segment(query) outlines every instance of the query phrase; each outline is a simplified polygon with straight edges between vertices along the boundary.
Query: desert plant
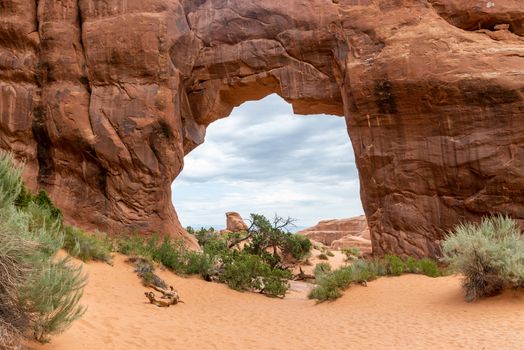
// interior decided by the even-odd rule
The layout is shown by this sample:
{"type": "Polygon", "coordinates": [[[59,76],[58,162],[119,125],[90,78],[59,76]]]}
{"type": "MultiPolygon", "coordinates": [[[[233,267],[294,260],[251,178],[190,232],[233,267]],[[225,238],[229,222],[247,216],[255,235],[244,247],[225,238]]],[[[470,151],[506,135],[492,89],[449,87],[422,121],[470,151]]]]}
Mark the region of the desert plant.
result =
{"type": "Polygon", "coordinates": [[[83,261],[91,261],[89,260],[102,261],[111,264],[112,259],[111,254],[112,245],[105,235],[98,233],[88,234],[82,230],[76,227],[66,226],[64,229],[64,242],[63,247],[69,254],[82,260],[83,261]]]}
{"type": "Polygon", "coordinates": [[[309,293],[309,298],[315,299],[319,302],[336,299],[342,295],[342,291],[346,289],[353,283],[365,284],[375,279],[379,276],[396,276],[408,272],[424,274],[434,278],[441,275],[440,270],[435,261],[428,259],[424,259],[418,260],[413,258],[409,259],[405,262],[397,256],[392,255],[388,255],[381,259],[368,260],[360,259],[353,261],[351,265],[332,271],[325,272],[319,265],[315,268],[315,273],[317,286],[309,293]]]}
{"type": "Polygon", "coordinates": [[[14,166],[11,156],[7,154],[0,154],[0,264],[2,271],[0,278],[0,332],[6,336],[0,338],[0,347],[19,346],[21,337],[32,333],[37,340],[45,341],[49,335],[62,331],[83,313],[84,309],[78,305],[85,282],[85,276],[81,273],[80,268],[72,265],[68,258],[55,258],[55,254],[62,245],[63,239],[61,217],[46,196],[42,194],[35,200],[24,188],[20,177],[21,169],[14,166]]]}
{"type": "Polygon", "coordinates": [[[290,254],[295,259],[299,261],[306,259],[310,254],[312,248],[312,244],[310,240],[306,237],[300,234],[284,233],[284,240],[282,250],[284,254],[290,254]]]}
{"type": "Polygon", "coordinates": [[[362,255],[362,253],[360,249],[355,247],[351,247],[349,248],[345,248],[341,250],[346,256],[346,260],[350,261],[359,259],[362,255]]]}
{"type": "Polygon", "coordinates": [[[323,276],[331,272],[331,266],[330,264],[325,262],[317,263],[314,269],[314,275],[317,280],[321,279],[323,276]]]}
{"type": "Polygon", "coordinates": [[[318,257],[317,255],[318,259],[323,260],[329,260],[328,256],[324,253],[319,254],[318,257]]]}
{"type": "Polygon", "coordinates": [[[347,266],[333,271],[322,276],[317,282],[318,283],[317,287],[312,290],[308,296],[311,299],[315,299],[320,302],[321,301],[333,300],[338,298],[342,295],[342,291],[348,287],[353,280],[352,273],[353,275],[353,271],[351,266],[347,266]]]}
{"type": "Polygon", "coordinates": [[[288,288],[286,280],[291,277],[290,272],[273,268],[262,259],[259,256],[242,252],[236,252],[225,261],[222,272],[220,276],[220,280],[228,285],[230,288],[241,291],[259,291],[269,296],[283,296],[288,288]]]}
{"type": "Polygon", "coordinates": [[[407,271],[406,265],[403,260],[399,257],[394,255],[387,255],[384,257],[384,261],[386,265],[388,275],[400,276],[402,274],[407,271]]]}
{"type": "Polygon", "coordinates": [[[464,274],[463,286],[466,294],[466,300],[471,301],[483,297],[491,296],[499,293],[505,288],[524,288],[524,237],[515,220],[503,215],[496,215],[482,219],[481,224],[467,223],[456,226],[443,243],[444,261],[448,263],[453,271],[464,274]]]}

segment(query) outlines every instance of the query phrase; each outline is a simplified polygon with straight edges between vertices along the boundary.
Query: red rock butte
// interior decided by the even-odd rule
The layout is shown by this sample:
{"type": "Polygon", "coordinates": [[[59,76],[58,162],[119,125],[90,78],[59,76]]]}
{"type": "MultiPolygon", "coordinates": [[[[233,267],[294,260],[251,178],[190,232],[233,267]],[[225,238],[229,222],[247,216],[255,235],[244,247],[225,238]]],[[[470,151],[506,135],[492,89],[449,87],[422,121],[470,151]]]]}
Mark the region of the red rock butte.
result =
{"type": "Polygon", "coordinates": [[[487,213],[500,212],[524,220],[524,11],[521,0],[139,0],[0,0],[0,147],[26,163],[25,181],[32,189],[45,188],[71,224],[113,232],[163,232],[192,241],[180,225],[171,201],[170,185],[182,170],[184,156],[203,142],[207,125],[230,114],[235,106],[276,92],[300,114],[324,113],[345,116],[360,175],[362,201],[369,224],[374,252],[434,256],[439,254],[439,241],[452,226],[464,220],[477,220],[487,213]]]}

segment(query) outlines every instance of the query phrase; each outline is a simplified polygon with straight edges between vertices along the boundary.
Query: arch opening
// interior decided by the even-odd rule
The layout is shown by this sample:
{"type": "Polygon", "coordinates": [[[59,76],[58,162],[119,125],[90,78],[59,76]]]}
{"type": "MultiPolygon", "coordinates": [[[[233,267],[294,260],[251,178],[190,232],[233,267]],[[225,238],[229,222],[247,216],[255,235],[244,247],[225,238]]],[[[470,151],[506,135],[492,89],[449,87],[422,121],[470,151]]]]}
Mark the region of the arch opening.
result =
{"type": "Polygon", "coordinates": [[[317,115],[299,116],[294,115],[291,105],[274,93],[260,100],[246,102],[234,109],[228,118],[221,119],[208,126],[204,143],[186,156],[184,169],[172,184],[172,198],[182,226],[224,228],[225,219],[224,212],[237,211],[246,219],[250,213],[259,213],[271,217],[276,214],[297,219],[296,230],[314,225],[320,220],[351,217],[364,214],[360,197],[359,179],[354,154],[343,117],[328,115],[317,115]]]}

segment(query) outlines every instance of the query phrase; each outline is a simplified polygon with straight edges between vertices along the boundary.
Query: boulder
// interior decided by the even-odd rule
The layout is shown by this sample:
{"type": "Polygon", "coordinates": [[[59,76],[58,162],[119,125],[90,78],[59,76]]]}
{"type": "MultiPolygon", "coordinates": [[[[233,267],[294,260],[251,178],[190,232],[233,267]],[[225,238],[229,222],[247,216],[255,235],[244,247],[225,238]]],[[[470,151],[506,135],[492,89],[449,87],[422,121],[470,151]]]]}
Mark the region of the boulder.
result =
{"type": "Polygon", "coordinates": [[[246,231],[248,228],[247,224],[244,221],[240,214],[236,212],[227,212],[226,214],[227,222],[226,231],[233,233],[244,231],[246,231]]]}

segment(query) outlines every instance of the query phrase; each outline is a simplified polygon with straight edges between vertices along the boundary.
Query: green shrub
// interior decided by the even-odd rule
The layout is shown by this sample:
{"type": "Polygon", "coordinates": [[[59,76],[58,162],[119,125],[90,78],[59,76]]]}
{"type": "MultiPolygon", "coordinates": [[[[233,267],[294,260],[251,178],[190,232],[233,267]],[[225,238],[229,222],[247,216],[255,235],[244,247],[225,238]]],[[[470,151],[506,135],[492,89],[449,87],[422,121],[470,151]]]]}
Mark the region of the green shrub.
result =
{"type": "Polygon", "coordinates": [[[132,256],[140,256],[152,258],[156,249],[159,245],[160,239],[159,235],[154,235],[150,237],[146,237],[136,234],[132,234],[134,235],[122,236],[116,239],[115,243],[117,251],[125,255],[132,256]]]}
{"type": "Polygon", "coordinates": [[[347,248],[340,250],[346,255],[346,259],[349,261],[359,259],[362,255],[362,253],[360,249],[355,247],[350,247],[352,248],[347,248]]]}
{"type": "Polygon", "coordinates": [[[84,309],[78,305],[86,279],[79,267],[72,266],[68,258],[58,259],[54,256],[63,243],[63,236],[61,219],[51,202],[46,202],[46,195],[41,195],[35,200],[25,191],[20,177],[21,169],[14,166],[10,155],[0,154],[0,266],[2,270],[0,277],[0,333],[7,335],[0,337],[0,347],[18,346],[22,337],[31,334],[39,341],[46,341],[49,335],[62,331],[83,314],[84,309]]]}
{"type": "Polygon", "coordinates": [[[335,256],[333,252],[329,250],[326,252],[326,255],[329,257],[334,257],[335,256]]]}
{"type": "Polygon", "coordinates": [[[89,260],[102,261],[111,264],[112,259],[111,254],[112,244],[106,237],[99,233],[91,234],[92,235],[86,233],[81,229],[69,226],[66,226],[64,230],[64,242],[63,247],[69,254],[82,260],[83,261],[91,261],[89,260]]]}
{"type": "Polygon", "coordinates": [[[388,255],[381,259],[377,259],[368,261],[361,259],[354,261],[350,266],[346,266],[334,271],[323,271],[328,267],[327,263],[318,264],[315,268],[315,273],[317,285],[309,294],[309,298],[315,299],[319,302],[336,299],[342,295],[342,291],[346,289],[353,283],[357,283],[364,284],[375,279],[379,276],[393,275],[397,276],[403,273],[408,272],[425,274],[431,277],[436,277],[441,275],[437,263],[429,259],[423,259],[419,260],[412,258],[405,261],[396,256],[388,255]],[[326,264],[325,266],[320,264],[326,264]]]}
{"type": "Polygon", "coordinates": [[[371,261],[370,262],[363,260],[357,260],[352,266],[352,282],[359,283],[364,283],[376,279],[379,275],[379,271],[377,267],[379,265],[375,262],[371,261]]]}
{"type": "Polygon", "coordinates": [[[42,209],[48,211],[50,215],[50,217],[56,220],[62,220],[63,217],[61,211],[56,207],[54,205],[52,201],[45,190],[41,189],[40,190],[37,195],[33,198],[33,202],[37,205],[42,209]]]}
{"type": "Polygon", "coordinates": [[[288,270],[272,269],[267,275],[263,276],[263,288],[261,292],[267,296],[272,297],[278,297],[283,298],[289,288],[288,280],[292,277],[290,272],[288,270]]]}
{"type": "Polygon", "coordinates": [[[317,280],[321,279],[323,276],[331,272],[331,266],[329,263],[323,262],[316,264],[316,265],[314,269],[314,275],[317,280]]]}
{"type": "Polygon", "coordinates": [[[432,260],[433,259],[424,258],[419,261],[419,272],[415,272],[431,277],[438,277],[442,275],[442,273],[436,261],[432,260]]]}
{"type": "Polygon", "coordinates": [[[352,275],[353,273],[351,266],[346,266],[336,270],[322,276],[318,281],[318,286],[312,290],[308,296],[311,299],[315,299],[320,302],[330,300],[334,300],[338,298],[342,295],[342,291],[349,286],[353,279],[352,275]]]}
{"type": "Polygon", "coordinates": [[[400,276],[402,274],[407,270],[406,265],[403,261],[402,259],[397,256],[393,255],[385,255],[384,259],[388,273],[388,275],[400,276]]]}
{"type": "Polygon", "coordinates": [[[286,279],[291,277],[290,272],[273,268],[262,259],[259,256],[247,253],[237,252],[224,263],[223,267],[223,271],[220,275],[220,280],[228,285],[230,288],[241,291],[259,291],[269,296],[284,296],[288,288],[286,279]]]}
{"type": "Polygon", "coordinates": [[[285,235],[285,240],[282,249],[284,254],[291,254],[293,258],[299,261],[303,260],[308,257],[312,248],[312,244],[310,240],[306,237],[302,235],[298,234],[292,234],[290,233],[285,235]]]}
{"type": "Polygon", "coordinates": [[[507,288],[524,288],[524,236],[513,219],[505,216],[497,215],[488,218],[484,218],[480,224],[468,223],[456,226],[452,233],[446,238],[443,244],[444,261],[449,263],[451,271],[459,272],[464,275],[463,285],[467,301],[472,301],[479,298],[495,295],[507,288]]]}
{"type": "Polygon", "coordinates": [[[323,260],[329,260],[328,256],[324,253],[319,254],[318,257],[317,255],[318,259],[323,260]]]}

